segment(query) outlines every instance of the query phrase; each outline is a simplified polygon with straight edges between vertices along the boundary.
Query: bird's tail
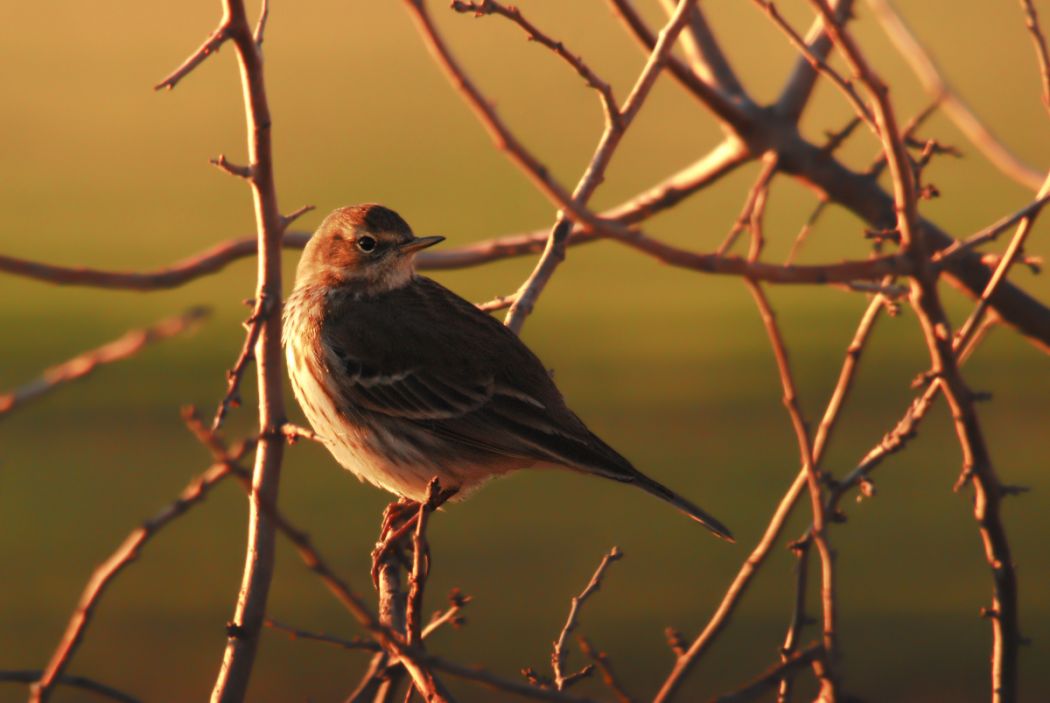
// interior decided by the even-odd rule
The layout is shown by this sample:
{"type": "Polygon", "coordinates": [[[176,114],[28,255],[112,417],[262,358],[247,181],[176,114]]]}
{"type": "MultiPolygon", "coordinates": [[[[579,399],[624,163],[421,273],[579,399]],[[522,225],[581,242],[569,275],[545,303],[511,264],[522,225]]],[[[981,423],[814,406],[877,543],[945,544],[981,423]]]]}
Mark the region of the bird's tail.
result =
{"type": "Polygon", "coordinates": [[[718,520],[694,504],[658,482],[635,470],[632,482],[649,493],[668,502],[682,513],[697,521],[717,536],[730,542],[736,542],[728,528],[718,520]]]}

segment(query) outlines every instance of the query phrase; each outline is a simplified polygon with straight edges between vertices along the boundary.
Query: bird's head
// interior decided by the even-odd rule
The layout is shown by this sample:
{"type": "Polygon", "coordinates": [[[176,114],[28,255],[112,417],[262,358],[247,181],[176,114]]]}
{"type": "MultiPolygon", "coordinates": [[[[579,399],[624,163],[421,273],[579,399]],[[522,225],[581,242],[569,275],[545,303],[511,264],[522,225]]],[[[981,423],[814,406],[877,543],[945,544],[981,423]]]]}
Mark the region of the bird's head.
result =
{"type": "Polygon", "coordinates": [[[416,237],[406,222],[394,211],[378,204],[365,204],[336,209],[326,217],[305,247],[297,269],[296,284],[317,283],[328,285],[354,285],[367,294],[375,294],[401,287],[409,282],[413,276],[415,253],[444,240],[439,236],[416,237]]]}

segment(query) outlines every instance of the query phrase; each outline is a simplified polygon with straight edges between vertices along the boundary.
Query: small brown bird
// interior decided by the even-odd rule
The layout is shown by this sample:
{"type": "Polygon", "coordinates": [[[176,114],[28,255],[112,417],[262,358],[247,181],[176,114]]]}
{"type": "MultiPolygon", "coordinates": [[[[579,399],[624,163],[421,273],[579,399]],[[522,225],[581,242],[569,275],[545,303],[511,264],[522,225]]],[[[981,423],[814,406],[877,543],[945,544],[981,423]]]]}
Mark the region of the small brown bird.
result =
{"type": "Polygon", "coordinates": [[[542,363],[512,331],[465,299],[414,271],[414,254],[443,240],[440,236],[416,237],[400,215],[378,204],[339,208],[327,216],[306,246],[298,266],[295,286],[284,310],[284,341],[293,391],[315,431],[339,463],[359,477],[406,499],[424,501],[432,477],[461,498],[490,478],[538,463],[549,463],[632,484],[664,500],[728,541],[732,535],[717,519],[644,474],[597,436],[569,409],[542,363]]]}

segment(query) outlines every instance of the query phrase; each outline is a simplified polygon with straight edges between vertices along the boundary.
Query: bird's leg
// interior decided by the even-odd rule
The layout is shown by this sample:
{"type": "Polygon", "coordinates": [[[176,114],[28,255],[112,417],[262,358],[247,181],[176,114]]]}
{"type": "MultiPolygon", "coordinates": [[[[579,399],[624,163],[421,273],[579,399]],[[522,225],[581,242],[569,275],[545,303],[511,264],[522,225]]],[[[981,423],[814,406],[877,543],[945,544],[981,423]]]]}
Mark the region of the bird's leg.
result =
{"type": "Polygon", "coordinates": [[[378,589],[379,574],[384,562],[390,555],[391,551],[404,562],[405,558],[399,549],[401,540],[409,531],[414,524],[419,510],[419,503],[403,497],[397,501],[390,503],[384,511],[382,523],[378,541],[372,553],[372,565],[371,574],[374,586],[378,589]]]}
{"type": "MultiPolygon", "coordinates": [[[[377,590],[380,570],[384,561],[392,550],[407,568],[411,567],[400,548],[402,539],[407,536],[417,523],[421,503],[416,501],[403,497],[388,505],[384,511],[379,539],[372,553],[373,562],[371,572],[373,583],[377,590]]],[[[455,486],[447,489],[438,489],[429,497],[428,510],[435,510],[445,503],[459,491],[459,487],[455,486]]],[[[426,567],[429,573],[429,546],[427,544],[426,567]]]]}

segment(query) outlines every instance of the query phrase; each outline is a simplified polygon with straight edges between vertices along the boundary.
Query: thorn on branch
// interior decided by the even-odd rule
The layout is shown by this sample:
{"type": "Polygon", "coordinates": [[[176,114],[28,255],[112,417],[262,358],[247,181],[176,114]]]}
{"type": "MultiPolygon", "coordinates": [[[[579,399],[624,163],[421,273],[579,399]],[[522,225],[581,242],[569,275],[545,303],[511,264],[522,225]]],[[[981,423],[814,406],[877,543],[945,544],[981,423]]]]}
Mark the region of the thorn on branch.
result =
{"type": "Polygon", "coordinates": [[[209,162],[218,169],[230,175],[247,180],[251,180],[253,176],[253,169],[248,166],[242,166],[234,164],[228,160],[224,154],[220,154],[217,158],[210,159],[209,162]]]}
{"type": "Polygon", "coordinates": [[[281,226],[282,232],[289,226],[303,215],[315,209],[315,205],[304,205],[285,216],[281,216],[281,226]]]}
{"type": "Polygon", "coordinates": [[[295,445],[300,439],[304,439],[315,442],[322,442],[322,438],[310,429],[286,422],[281,425],[280,434],[285,438],[289,445],[295,445]]]}
{"type": "Polygon", "coordinates": [[[669,626],[664,631],[667,643],[673,654],[678,658],[684,656],[688,648],[688,643],[681,632],[674,628],[669,626]]]}
{"type": "Polygon", "coordinates": [[[225,626],[225,631],[228,638],[233,639],[250,639],[252,636],[248,630],[242,626],[232,621],[228,621],[225,626]]]}

